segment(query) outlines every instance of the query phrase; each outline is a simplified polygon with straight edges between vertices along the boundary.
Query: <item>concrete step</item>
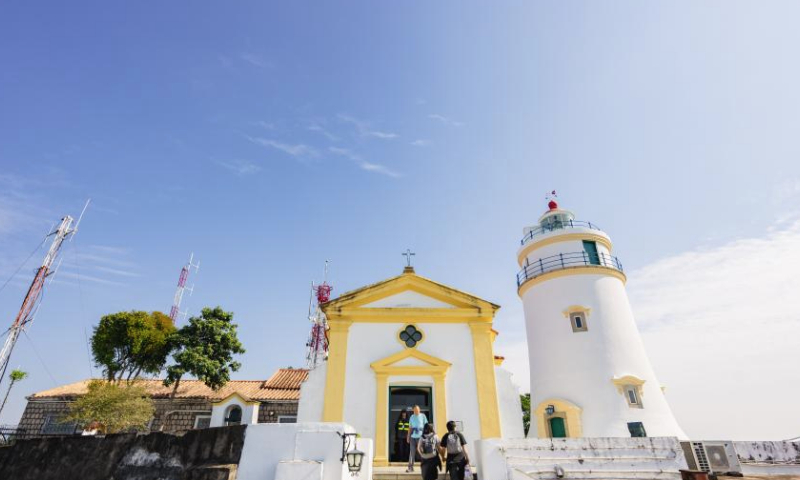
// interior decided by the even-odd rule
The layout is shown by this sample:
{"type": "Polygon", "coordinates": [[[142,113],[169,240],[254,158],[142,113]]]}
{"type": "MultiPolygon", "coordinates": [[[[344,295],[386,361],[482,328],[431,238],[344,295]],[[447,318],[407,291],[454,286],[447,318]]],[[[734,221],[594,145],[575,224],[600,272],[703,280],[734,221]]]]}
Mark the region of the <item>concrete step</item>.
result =
{"type": "MultiPolygon", "coordinates": [[[[377,467],[373,469],[372,480],[421,480],[421,472],[417,466],[414,472],[406,472],[406,467],[399,467],[392,466],[388,467],[377,467]]],[[[438,480],[449,480],[449,477],[446,472],[440,470],[438,480]]]]}

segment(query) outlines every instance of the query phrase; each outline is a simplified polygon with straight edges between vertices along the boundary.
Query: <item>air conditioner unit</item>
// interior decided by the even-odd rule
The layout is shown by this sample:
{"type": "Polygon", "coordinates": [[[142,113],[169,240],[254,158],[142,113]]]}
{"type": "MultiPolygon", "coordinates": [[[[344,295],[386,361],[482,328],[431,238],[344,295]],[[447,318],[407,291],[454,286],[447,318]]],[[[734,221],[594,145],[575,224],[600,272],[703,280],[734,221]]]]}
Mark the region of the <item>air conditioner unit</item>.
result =
{"type": "Polygon", "coordinates": [[[689,468],[695,470],[699,470],[712,473],[722,474],[730,472],[736,472],[741,473],[741,467],[739,463],[738,457],[732,443],[728,441],[702,441],[700,442],[681,442],[689,468]]]}

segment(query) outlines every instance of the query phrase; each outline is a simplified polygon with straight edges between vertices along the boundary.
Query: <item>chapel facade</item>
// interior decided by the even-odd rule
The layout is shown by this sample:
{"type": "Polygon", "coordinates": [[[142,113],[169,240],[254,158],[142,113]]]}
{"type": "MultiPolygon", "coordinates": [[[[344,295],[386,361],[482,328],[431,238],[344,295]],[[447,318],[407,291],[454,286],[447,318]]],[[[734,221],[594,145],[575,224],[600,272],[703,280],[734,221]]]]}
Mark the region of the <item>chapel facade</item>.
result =
{"type": "Polygon", "coordinates": [[[322,305],[329,324],[329,355],[326,363],[310,372],[308,380],[301,387],[298,422],[344,422],[353,426],[362,436],[374,439],[374,465],[379,466],[406,460],[396,456],[394,426],[401,411],[419,405],[439,434],[444,434],[446,422],[453,419],[468,438],[524,438],[518,389],[511,383],[511,374],[501,367],[502,359],[494,353],[494,341],[498,333],[492,326],[499,306],[477,297],[418,275],[412,267],[406,267],[401,275],[344,294],[322,305]]]}

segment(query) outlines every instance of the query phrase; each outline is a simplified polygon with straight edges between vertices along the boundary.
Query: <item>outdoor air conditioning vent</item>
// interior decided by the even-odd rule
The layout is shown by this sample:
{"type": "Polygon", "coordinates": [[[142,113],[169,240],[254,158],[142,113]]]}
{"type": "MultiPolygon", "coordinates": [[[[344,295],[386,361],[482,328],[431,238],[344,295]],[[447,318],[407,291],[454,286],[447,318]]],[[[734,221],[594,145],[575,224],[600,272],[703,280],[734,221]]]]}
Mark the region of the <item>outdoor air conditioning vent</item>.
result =
{"type": "Polygon", "coordinates": [[[705,445],[705,451],[708,462],[708,464],[713,472],[726,472],[730,471],[730,463],[728,460],[726,450],[724,445],[705,445]]]}
{"type": "Polygon", "coordinates": [[[738,457],[731,442],[723,441],[704,441],[702,442],[691,442],[691,449],[685,449],[688,455],[690,451],[693,458],[687,458],[687,463],[696,469],[711,473],[722,474],[734,472],[741,472],[741,467],[738,461],[738,457]],[[689,461],[693,459],[693,463],[689,461]]]}

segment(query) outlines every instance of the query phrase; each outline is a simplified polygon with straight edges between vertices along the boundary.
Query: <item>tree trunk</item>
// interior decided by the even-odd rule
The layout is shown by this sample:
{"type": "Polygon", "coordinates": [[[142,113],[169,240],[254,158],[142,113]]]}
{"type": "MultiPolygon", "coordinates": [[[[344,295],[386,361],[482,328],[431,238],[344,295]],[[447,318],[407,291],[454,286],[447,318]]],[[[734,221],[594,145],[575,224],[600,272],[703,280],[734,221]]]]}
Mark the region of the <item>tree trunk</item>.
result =
{"type": "Polygon", "coordinates": [[[12,380],[8,388],[1,406],[0,404],[0,414],[4,408],[5,405],[10,394],[10,392],[15,382],[16,381],[12,380]]]}
{"type": "Polygon", "coordinates": [[[170,397],[172,399],[176,398],[175,397],[181,380],[180,376],[176,381],[170,397]]]}

